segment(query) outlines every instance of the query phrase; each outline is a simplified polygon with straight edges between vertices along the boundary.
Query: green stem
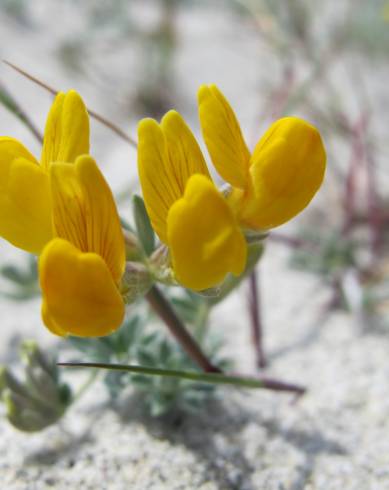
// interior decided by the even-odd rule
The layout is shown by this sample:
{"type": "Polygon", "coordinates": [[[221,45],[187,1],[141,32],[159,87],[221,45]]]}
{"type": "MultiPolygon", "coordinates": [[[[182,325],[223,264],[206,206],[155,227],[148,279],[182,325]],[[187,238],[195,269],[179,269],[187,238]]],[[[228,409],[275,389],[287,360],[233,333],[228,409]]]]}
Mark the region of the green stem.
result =
{"type": "Polygon", "coordinates": [[[43,141],[43,137],[40,132],[27,114],[11,94],[0,81],[0,102],[24,124],[30,131],[41,145],[43,141]]]}
{"type": "Polygon", "coordinates": [[[90,375],[87,379],[81,386],[77,392],[74,396],[72,402],[73,403],[77,402],[84,394],[86,392],[96,379],[99,373],[98,369],[96,369],[92,371],[90,375]]]}
{"type": "Polygon", "coordinates": [[[93,363],[58,363],[59,366],[68,367],[81,367],[125,371],[138,374],[178,378],[198,382],[214,384],[221,384],[253,389],[267,389],[275,391],[280,391],[293,392],[298,395],[302,395],[306,392],[303,387],[296,385],[282,382],[274,379],[266,378],[245,377],[236,375],[226,375],[219,373],[204,373],[191,371],[171,370],[148,367],[119,364],[93,363]]]}
{"type": "Polygon", "coordinates": [[[210,312],[210,305],[204,301],[199,304],[195,322],[194,322],[196,329],[196,338],[199,343],[202,344],[207,330],[207,322],[210,312]]]}

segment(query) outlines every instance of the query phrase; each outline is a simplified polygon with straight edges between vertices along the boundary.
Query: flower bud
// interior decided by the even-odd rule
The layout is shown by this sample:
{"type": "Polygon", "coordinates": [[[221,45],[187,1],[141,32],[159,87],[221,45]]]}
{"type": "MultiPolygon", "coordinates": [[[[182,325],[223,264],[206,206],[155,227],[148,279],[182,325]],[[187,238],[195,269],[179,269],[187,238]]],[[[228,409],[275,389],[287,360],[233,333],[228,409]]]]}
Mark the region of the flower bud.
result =
{"type": "Polygon", "coordinates": [[[56,422],[63,415],[64,409],[58,410],[54,407],[51,407],[31,397],[25,397],[6,388],[3,395],[3,399],[6,407],[6,417],[13,426],[21,431],[32,432],[40,431],[56,422]]]}
{"type": "Polygon", "coordinates": [[[11,424],[19,430],[32,432],[41,430],[56,422],[62,417],[72,399],[70,388],[59,381],[58,369],[54,361],[45,356],[33,341],[25,341],[21,349],[21,356],[25,364],[25,381],[21,382],[5,367],[0,368],[0,392],[6,407],[6,416],[11,424]]]}
{"type": "Polygon", "coordinates": [[[127,304],[133,303],[137,299],[145,295],[154,283],[152,277],[146,266],[137,262],[127,262],[121,284],[121,294],[124,301],[127,304]]]}

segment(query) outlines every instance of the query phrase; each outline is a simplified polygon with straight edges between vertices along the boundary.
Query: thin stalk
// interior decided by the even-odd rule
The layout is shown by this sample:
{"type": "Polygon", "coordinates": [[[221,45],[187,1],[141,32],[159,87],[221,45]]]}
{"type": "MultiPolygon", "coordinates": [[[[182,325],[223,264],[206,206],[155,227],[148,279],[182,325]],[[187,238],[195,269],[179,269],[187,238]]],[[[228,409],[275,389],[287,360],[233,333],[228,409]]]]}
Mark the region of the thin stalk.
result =
{"type": "Polygon", "coordinates": [[[345,182],[343,199],[344,217],[343,227],[342,231],[344,236],[347,236],[351,231],[354,223],[357,200],[356,191],[357,193],[356,184],[357,175],[361,170],[364,158],[363,133],[366,123],[366,118],[363,114],[356,123],[351,128],[352,141],[351,142],[351,155],[345,182]]]}
{"type": "Polygon", "coordinates": [[[275,232],[271,232],[269,235],[269,240],[287,245],[294,249],[299,248],[310,248],[310,245],[307,240],[292,236],[287,235],[283,233],[275,232]]]}
{"type": "Polygon", "coordinates": [[[379,214],[380,202],[377,188],[376,169],[376,163],[370,146],[366,144],[365,154],[366,152],[366,170],[367,190],[368,212],[368,221],[370,232],[370,244],[372,255],[375,258],[379,252],[382,245],[383,231],[385,229],[382,225],[380,213],[379,214]]]}
{"type": "MultiPolygon", "coordinates": [[[[123,130],[107,119],[94,111],[88,108],[87,108],[89,115],[96,120],[113,131],[115,133],[121,138],[137,149],[137,145],[136,141],[126,134],[123,130]]],[[[41,81],[24,70],[18,67],[9,61],[3,60],[3,62],[12,68],[16,71],[43,88],[49,92],[53,95],[57,95],[58,91],[45,83],[41,81]]]]}
{"type": "Polygon", "coordinates": [[[74,396],[72,402],[73,403],[74,403],[79,400],[94,382],[100,372],[96,369],[92,371],[90,375],[87,379],[81,386],[74,396]]]}
{"type": "Polygon", "coordinates": [[[196,336],[197,340],[201,343],[205,336],[207,329],[207,322],[210,312],[210,305],[205,302],[199,304],[195,322],[196,330],[196,336]]]}
{"type": "Polygon", "coordinates": [[[263,346],[263,328],[261,314],[261,305],[257,271],[254,268],[249,278],[249,309],[251,324],[251,329],[252,341],[254,346],[257,365],[260,368],[265,368],[267,364],[263,346]]]}
{"type": "Polygon", "coordinates": [[[252,389],[266,389],[274,391],[292,392],[300,396],[304,394],[306,390],[302,387],[294,384],[286,383],[270,378],[258,378],[235,375],[225,375],[221,373],[203,373],[192,371],[171,370],[149,367],[120,364],[94,363],[58,363],[58,366],[80,368],[90,368],[125,371],[138,374],[185,379],[190,381],[214,384],[221,384],[252,389]]]}
{"type": "Polygon", "coordinates": [[[42,135],[30,118],[11,94],[0,81],[0,102],[22,122],[31,132],[36,139],[41,145],[43,142],[43,137],[42,135]]]}
{"type": "Polygon", "coordinates": [[[164,322],[172,334],[191,358],[203,371],[208,372],[221,373],[220,369],[213,365],[203,352],[192,336],[188,333],[183,324],[171,306],[157,286],[153,286],[145,296],[145,298],[158,315],[164,322]]]}

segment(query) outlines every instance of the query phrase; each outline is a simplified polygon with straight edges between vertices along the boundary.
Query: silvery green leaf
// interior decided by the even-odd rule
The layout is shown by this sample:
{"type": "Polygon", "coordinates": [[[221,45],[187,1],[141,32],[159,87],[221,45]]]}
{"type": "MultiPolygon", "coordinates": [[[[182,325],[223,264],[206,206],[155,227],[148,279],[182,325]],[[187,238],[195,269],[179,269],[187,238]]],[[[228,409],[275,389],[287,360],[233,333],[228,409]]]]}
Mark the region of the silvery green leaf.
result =
{"type": "Polygon", "coordinates": [[[137,195],[133,195],[133,203],[134,217],[139,240],[147,256],[150,256],[153,252],[155,248],[155,234],[150,222],[143,199],[137,195]]]}

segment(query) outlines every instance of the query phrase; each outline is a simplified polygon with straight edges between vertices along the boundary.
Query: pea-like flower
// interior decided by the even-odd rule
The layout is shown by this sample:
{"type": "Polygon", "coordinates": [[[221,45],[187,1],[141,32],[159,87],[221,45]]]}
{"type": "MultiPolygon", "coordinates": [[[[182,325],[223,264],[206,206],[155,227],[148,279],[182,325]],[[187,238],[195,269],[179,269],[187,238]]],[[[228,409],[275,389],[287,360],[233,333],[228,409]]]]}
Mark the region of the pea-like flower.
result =
{"type": "Polygon", "coordinates": [[[295,117],[285,117],[274,122],[260,139],[252,154],[248,149],[236,117],[228,101],[215,85],[203,86],[199,90],[198,96],[200,120],[204,139],[213,163],[221,177],[232,186],[229,201],[235,210],[243,227],[256,230],[265,230],[281,225],[295,216],[307,206],[321,185],[325,173],[326,155],[320,135],[316,128],[303,120],[295,117]]]}
{"type": "Polygon", "coordinates": [[[201,151],[192,133],[180,115],[174,111],[170,111],[162,119],[160,125],[154,119],[144,119],[139,123],[138,169],[145,203],[152,225],[162,242],[169,248],[172,265],[177,280],[186,287],[196,290],[202,290],[219,284],[229,272],[239,276],[243,271],[246,261],[246,243],[231,207],[216,187],[211,179],[201,151]]]}
{"type": "Polygon", "coordinates": [[[76,156],[89,153],[89,120],[86,108],[80,96],[74,90],[67,93],[59,93],[53,103],[46,122],[42,152],[40,162],[16,139],[9,137],[0,137],[0,235],[17,247],[32,253],[39,254],[46,243],[52,238],[53,234],[51,215],[51,199],[48,174],[51,163],[56,161],[69,162],[75,162],[76,156]]]}
{"type": "Polygon", "coordinates": [[[52,212],[54,232],[55,237],[46,245],[39,259],[39,275],[43,298],[42,311],[43,321],[52,332],[58,335],[72,334],[79,336],[100,336],[107,335],[117,329],[122,323],[125,307],[120,291],[120,285],[125,267],[125,249],[123,233],[113,196],[104,178],[93,159],[88,154],[77,158],[75,164],[63,163],[54,163],[50,165],[49,175],[52,198],[52,212]]]}

